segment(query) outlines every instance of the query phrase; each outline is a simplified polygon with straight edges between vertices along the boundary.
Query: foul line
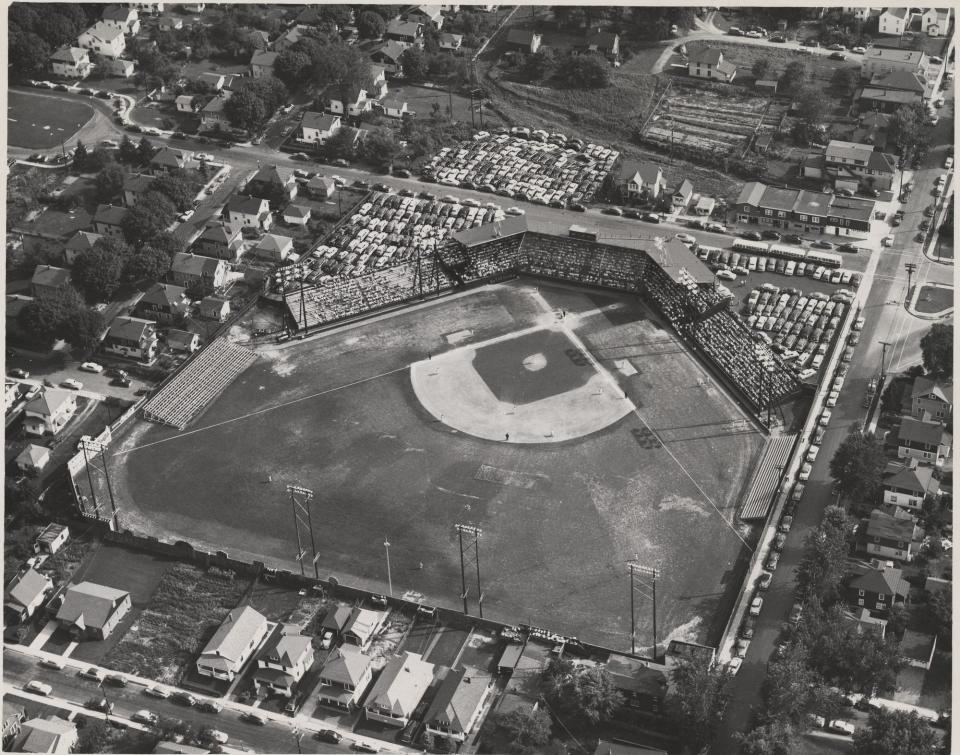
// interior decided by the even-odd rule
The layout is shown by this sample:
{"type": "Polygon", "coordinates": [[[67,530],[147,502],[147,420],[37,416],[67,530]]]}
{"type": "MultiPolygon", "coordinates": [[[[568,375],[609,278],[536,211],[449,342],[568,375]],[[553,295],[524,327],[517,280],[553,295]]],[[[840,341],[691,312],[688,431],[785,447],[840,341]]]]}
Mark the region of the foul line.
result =
{"type": "Polygon", "coordinates": [[[181,439],[194,434],[217,428],[257,416],[298,403],[309,400],[341,390],[349,388],[409,369],[409,364],[392,370],[363,378],[350,383],[339,386],[258,410],[210,425],[184,432],[174,436],[115,452],[112,456],[119,456],[161,444],[181,439]]]}

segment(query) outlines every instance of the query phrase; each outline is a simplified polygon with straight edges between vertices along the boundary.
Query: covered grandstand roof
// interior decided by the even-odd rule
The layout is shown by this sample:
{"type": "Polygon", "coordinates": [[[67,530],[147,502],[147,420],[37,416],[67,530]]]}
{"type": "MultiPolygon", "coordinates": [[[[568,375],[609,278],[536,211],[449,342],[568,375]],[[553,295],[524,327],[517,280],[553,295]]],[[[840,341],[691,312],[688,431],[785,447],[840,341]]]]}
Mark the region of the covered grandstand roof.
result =
{"type": "Polygon", "coordinates": [[[507,237],[523,233],[529,229],[526,217],[521,216],[507,218],[501,222],[484,224],[461,232],[454,235],[453,239],[464,246],[471,247],[490,242],[497,238],[507,237]]]}

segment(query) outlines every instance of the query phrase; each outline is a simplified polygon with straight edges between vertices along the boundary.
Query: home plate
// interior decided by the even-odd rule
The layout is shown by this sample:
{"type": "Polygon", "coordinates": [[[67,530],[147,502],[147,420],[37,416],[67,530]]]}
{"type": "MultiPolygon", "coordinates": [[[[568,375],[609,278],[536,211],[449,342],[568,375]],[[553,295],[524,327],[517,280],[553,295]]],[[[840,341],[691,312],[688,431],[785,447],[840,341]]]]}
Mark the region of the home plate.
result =
{"type": "Polygon", "coordinates": [[[614,364],[616,368],[623,376],[628,377],[636,374],[637,370],[629,360],[622,359],[620,360],[615,360],[614,364]]]}
{"type": "Polygon", "coordinates": [[[446,335],[446,339],[449,344],[453,345],[461,343],[467,340],[471,336],[473,335],[473,331],[468,329],[457,331],[446,335]]]}

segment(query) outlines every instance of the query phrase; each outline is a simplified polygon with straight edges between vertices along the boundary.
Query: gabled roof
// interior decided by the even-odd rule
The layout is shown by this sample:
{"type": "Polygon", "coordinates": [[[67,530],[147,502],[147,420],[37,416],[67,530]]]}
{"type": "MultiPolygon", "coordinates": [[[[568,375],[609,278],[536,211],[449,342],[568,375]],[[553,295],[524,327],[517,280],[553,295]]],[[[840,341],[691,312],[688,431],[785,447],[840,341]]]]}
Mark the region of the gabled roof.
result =
{"type": "Polygon", "coordinates": [[[258,50],[252,54],[250,64],[251,66],[272,67],[279,56],[279,53],[271,51],[260,51],[258,50]]]}
{"type": "Polygon", "coordinates": [[[905,659],[921,661],[925,663],[929,662],[934,650],[936,646],[937,639],[936,635],[920,632],[907,628],[904,633],[898,648],[899,655],[905,659]]]}
{"type": "Polygon", "coordinates": [[[887,468],[888,475],[883,482],[884,488],[895,488],[901,490],[907,490],[920,496],[924,495],[937,487],[932,468],[928,466],[917,466],[913,467],[902,464],[890,464],[887,468]]]}
{"type": "Polygon", "coordinates": [[[744,204],[752,206],[758,206],[767,188],[765,184],[756,181],[746,182],[741,190],[736,201],[737,204],[744,204]]]}
{"type": "Polygon", "coordinates": [[[188,275],[200,277],[205,276],[213,276],[220,267],[226,264],[221,260],[199,255],[195,255],[184,252],[175,253],[171,269],[175,272],[188,275]]]}
{"type": "Polygon", "coordinates": [[[357,607],[351,613],[350,619],[343,632],[355,635],[363,644],[371,636],[374,630],[378,627],[384,616],[383,612],[357,607]]]}
{"type": "Polygon", "coordinates": [[[919,93],[923,93],[926,87],[923,78],[915,73],[903,70],[897,69],[886,73],[876,74],[871,78],[870,85],[871,88],[889,89],[919,93]]]}
{"type": "Polygon", "coordinates": [[[311,214],[312,211],[310,207],[292,204],[289,204],[284,211],[284,217],[289,217],[297,219],[308,218],[311,214]]]}
{"type": "Polygon", "coordinates": [[[429,724],[436,724],[441,728],[456,732],[466,732],[477,708],[481,703],[491,679],[489,675],[478,670],[460,667],[449,671],[440,685],[424,719],[429,724]]]}
{"type": "Polygon", "coordinates": [[[947,394],[943,387],[934,381],[922,376],[919,376],[914,379],[911,389],[910,395],[911,399],[921,397],[933,397],[949,405],[953,405],[951,399],[947,394]]]}
{"type": "Polygon", "coordinates": [[[34,444],[28,444],[15,460],[17,464],[24,464],[32,466],[40,466],[46,463],[50,455],[50,451],[47,447],[34,444]]]}
{"type": "Polygon", "coordinates": [[[281,235],[267,233],[261,239],[256,248],[259,250],[280,253],[286,250],[294,243],[292,238],[281,235]]]}
{"type": "Polygon", "coordinates": [[[878,101],[883,101],[884,103],[903,104],[911,104],[919,101],[922,97],[921,93],[914,91],[907,91],[895,89],[889,89],[881,87],[866,86],[861,89],[858,96],[859,99],[878,101]]]}
{"type": "Polygon", "coordinates": [[[902,418],[898,437],[901,444],[907,441],[919,442],[931,445],[937,445],[943,443],[948,435],[939,424],[920,421],[909,417],[902,418]]]}
{"type": "Polygon", "coordinates": [[[282,627],[278,627],[265,644],[257,659],[287,668],[293,667],[311,645],[311,638],[300,634],[285,634],[282,627]]]}
{"type": "Polygon", "coordinates": [[[104,42],[111,42],[118,37],[124,37],[123,31],[115,27],[106,25],[102,22],[98,22],[95,25],[87,29],[84,33],[98,38],[104,42]]]}
{"type": "Polygon", "coordinates": [[[97,207],[93,220],[94,223],[101,223],[113,226],[119,226],[129,211],[126,207],[102,204],[97,207]]]}
{"type": "Polygon", "coordinates": [[[307,184],[307,189],[317,189],[322,188],[328,191],[335,188],[336,184],[332,179],[322,176],[316,176],[311,178],[307,184]]]}
{"type": "Polygon", "coordinates": [[[826,147],[825,153],[828,158],[855,160],[866,162],[869,158],[870,153],[874,151],[873,145],[862,144],[839,140],[831,140],[826,147]]]}
{"type": "Polygon", "coordinates": [[[616,653],[611,653],[606,663],[606,668],[615,686],[619,689],[627,692],[645,695],[655,699],[661,699],[666,696],[668,682],[665,667],[629,656],[616,653]]]}
{"type": "Polygon", "coordinates": [[[273,165],[261,167],[254,176],[250,179],[250,183],[261,183],[274,184],[282,187],[294,181],[294,177],[292,171],[273,165]]]}
{"type": "Polygon", "coordinates": [[[411,11],[407,13],[418,12],[430,18],[430,20],[435,21],[441,17],[442,13],[442,5],[418,5],[411,11]]]}
{"type": "Polygon", "coordinates": [[[208,115],[211,115],[222,112],[226,103],[233,95],[232,91],[220,91],[217,96],[212,98],[203,108],[201,112],[208,115]]]}
{"type": "Polygon", "coordinates": [[[227,203],[227,211],[230,213],[240,213],[246,215],[254,215],[258,216],[264,212],[269,212],[269,201],[265,199],[244,195],[233,195],[227,203]]]}
{"type": "Polygon", "coordinates": [[[441,47],[447,46],[454,47],[460,46],[462,43],[463,35],[454,33],[444,32],[439,35],[439,43],[441,47]]]}
{"type": "Polygon", "coordinates": [[[66,269],[47,265],[38,265],[35,269],[30,282],[35,285],[58,287],[69,283],[71,276],[70,271],[66,269]]]}
{"type": "Polygon", "coordinates": [[[65,45],[52,54],[51,60],[57,62],[63,62],[72,64],[76,64],[87,58],[89,53],[85,48],[81,48],[65,45]]]}
{"type": "Polygon", "coordinates": [[[883,569],[869,568],[849,582],[850,588],[867,592],[895,596],[906,596],[909,587],[903,578],[901,569],[889,567],[883,569]]]}
{"type": "Polygon", "coordinates": [[[150,189],[152,183],[157,180],[155,176],[138,173],[134,174],[129,173],[124,176],[123,192],[141,193],[150,189]]]}
{"type": "Polygon", "coordinates": [[[886,8],[884,12],[885,15],[890,15],[902,20],[907,18],[908,12],[909,14],[909,9],[904,7],[899,8],[886,8]]]}
{"type": "Polygon", "coordinates": [[[676,195],[680,195],[685,198],[689,198],[693,192],[693,186],[692,182],[688,179],[684,179],[684,180],[678,189],[673,193],[676,195]]]}
{"type": "Polygon", "coordinates": [[[333,651],[328,657],[321,670],[320,677],[340,685],[356,687],[369,667],[372,660],[370,656],[362,652],[359,647],[349,644],[344,644],[333,651]]]}
{"type": "Polygon", "coordinates": [[[42,391],[26,405],[25,411],[48,417],[52,416],[66,403],[75,402],[76,398],[76,392],[53,388],[49,388],[42,391]]]}
{"type": "Polygon", "coordinates": [[[405,99],[401,98],[399,95],[394,94],[380,100],[381,107],[385,109],[395,109],[399,110],[404,108],[407,104],[405,99]]]}
{"type": "Polygon", "coordinates": [[[102,20],[121,21],[125,23],[131,20],[135,20],[138,16],[137,11],[131,8],[117,5],[107,5],[102,14],[102,20]]]}
{"type": "Polygon", "coordinates": [[[229,663],[235,663],[242,659],[245,651],[254,635],[261,633],[266,629],[267,621],[265,617],[249,605],[245,605],[241,608],[231,611],[201,652],[201,658],[206,662],[212,659],[220,658],[229,663]]]}
{"type": "Polygon", "coordinates": [[[586,44],[589,46],[595,46],[601,49],[611,48],[620,37],[617,33],[605,31],[594,31],[586,34],[586,44]]]}
{"type": "Polygon", "coordinates": [[[366,701],[366,708],[383,708],[400,717],[407,717],[412,714],[433,680],[434,665],[423,661],[420,655],[404,651],[403,655],[393,657],[384,668],[366,701]]]}
{"type": "Polygon", "coordinates": [[[65,751],[64,747],[61,743],[61,739],[67,738],[72,741],[76,735],[76,726],[73,722],[50,715],[44,718],[34,718],[23,723],[17,749],[22,752],[37,753],[49,753],[65,751]]]}
{"type": "Polygon", "coordinates": [[[387,24],[386,34],[393,35],[407,36],[416,38],[422,35],[422,24],[414,21],[405,21],[401,19],[394,19],[387,24]]]}
{"type": "Polygon", "coordinates": [[[197,80],[207,82],[214,86],[222,86],[225,80],[224,74],[208,71],[206,72],[202,72],[197,76],[197,80]]]}
{"type": "Polygon", "coordinates": [[[66,622],[81,628],[102,628],[113,614],[115,608],[130,594],[124,591],[89,582],[83,582],[68,588],[56,617],[58,621],[66,622]]]}
{"type": "Polygon", "coordinates": [[[227,225],[221,224],[208,226],[197,240],[202,241],[228,245],[241,234],[240,227],[233,231],[227,225]]]}
{"type": "Polygon", "coordinates": [[[148,331],[155,328],[155,322],[141,318],[129,317],[117,317],[110,326],[108,333],[108,337],[138,342],[145,337],[148,331]]]}
{"type": "Polygon", "coordinates": [[[373,54],[379,54],[397,63],[399,62],[400,57],[406,48],[397,41],[395,40],[388,40],[373,52],[373,54]]]}
{"type": "Polygon", "coordinates": [[[183,152],[164,146],[151,158],[150,163],[152,165],[175,167],[182,167],[187,160],[183,152]]]}
{"type": "Polygon", "coordinates": [[[688,62],[694,64],[701,64],[717,66],[723,60],[723,54],[720,49],[707,47],[700,50],[695,51],[688,56],[688,62]]]}
{"type": "Polygon", "coordinates": [[[168,307],[174,306],[182,303],[185,297],[185,288],[176,285],[158,282],[152,285],[140,300],[140,303],[153,304],[168,307]]]}
{"type": "Polygon", "coordinates": [[[344,629],[352,614],[352,609],[350,606],[338,605],[335,610],[327,612],[321,624],[322,629],[330,629],[339,633],[344,629]]]}
{"type": "Polygon", "coordinates": [[[315,129],[321,131],[328,131],[332,129],[334,125],[340,123],[340,116],[310,111],[303,114],[301,124],[302,128],[306,128],[315,129]]]}
{"type": "Polygon", "coordinates": [[[14,577],[9,584],[6,591],[6,601],[25,607],[33,603],[39,595],[53,587],[51,579],[32,568],[28,568],[25,572],[14,577]]]}
{"type": "Polygon", "coordinates": [[[525,29],[511,28],[508,33],[506,43],[530,46],[535,38],[541,36],[533,30],[525,29]]]}
{"type": "Polygon", "coordinates": [[[206,296],[201,301],[201,309],[214,308],[221,310],[225,305],[229,306],[231,300],[220,297],[212,296],[206,296]]]}
{"type": "Polygon", "coordinates": [[[861,607],[857,610],[844,610],[842,618],[846,624],[852,625],[858,633],[870,632],[878,633],[883,637],[888,623],[886,619],[873,617],[868,609],[861,607]]]}
{"type": "Polygon", "coordinates": [[[912,518],[899,518],[875,508],[871,513],[865,529],[865,537],[870,538],[878,537],[884,540],[911,543],[917,526],[912,518]]]}
{"type": "Polygon", "coordinates": [[[716,66],[717,70],[721,73],[725,74],[729,76],[734,75],[737,69],[735,64],[729,61],[724,60],[719,62],[716,66]]]}

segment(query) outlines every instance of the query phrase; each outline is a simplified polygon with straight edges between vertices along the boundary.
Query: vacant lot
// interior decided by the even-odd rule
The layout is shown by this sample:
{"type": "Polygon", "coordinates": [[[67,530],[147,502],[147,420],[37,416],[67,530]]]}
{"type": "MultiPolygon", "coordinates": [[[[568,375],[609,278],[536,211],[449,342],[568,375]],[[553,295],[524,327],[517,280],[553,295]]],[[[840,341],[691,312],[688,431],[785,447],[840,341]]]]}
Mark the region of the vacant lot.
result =
{"type": "Polygon", "coordinates": [[[69,139],[93,117],[94,112],[91,107],[81,102],[28,93],[8,91],[7,145],[33,149],[50,149],[69,139]]]}
{"type": "MultiPolygon", "coordinates": [[[[760,445],[759,434],[741,429],[744,416],[679,342],[635,298],[522,282],[481,288],[469,294],[328,334],[290,348],[268,347],[185,434],[147,423],[134,423],[128,435],[114,442],[116,479],[129,526],[172,539],[182,538],[228,550],[233,557],[264,558],[268,564],[294,569],[295,536],[285,484],[300,484],[314,491],[313,516],[321,575],[386,593],[383,536],[389,537],[394,590],[419,592],[429,604],[459,608],[460,562],[454,524],[471,521],[483,525],[481,548],[485,615],[512,622],[527,621],[623,648],[630,624],[621,570],[623,562],[635,555],[662,566],[665,576],[658,612],[661,634],[705,641],[715,639],[737,588],[744,546],[731,528],[736,506],[760,445]],[[629,363],[636,374],[616,379],[639,411],[600,431],[564,443],[523,445],[479,440],[439,423],[418,404],[410,382],[409,365],[458,345],[476,343],[540,324],[561,307],[576,318],[571,327],[602,366],[616,375],[629,363]],[[644,442],[652,429],[663,446],[644,442]]],[[[639,610],[639,636],[650,636],[649,606],[639,610]]]]}
{"type": "Polygon", "coordinates": [[[235,608],[249,585],[248,581],[185,564],[176,564],[165,571],[155,592],[134,626],[105,658],[106,665],[116,669],[175,685],[231,609],[235,608]]]}

